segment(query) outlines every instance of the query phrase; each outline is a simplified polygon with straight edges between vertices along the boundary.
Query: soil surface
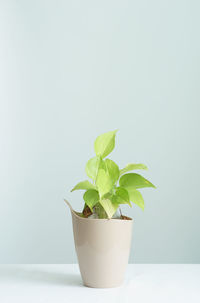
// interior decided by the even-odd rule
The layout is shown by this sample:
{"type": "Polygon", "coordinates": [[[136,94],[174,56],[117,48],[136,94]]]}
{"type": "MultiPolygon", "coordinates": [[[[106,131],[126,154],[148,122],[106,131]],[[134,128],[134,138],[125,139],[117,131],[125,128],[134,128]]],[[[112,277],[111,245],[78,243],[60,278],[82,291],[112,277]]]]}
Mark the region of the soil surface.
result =
{"type": "Polygon", "coordinates": [[[123,215],[121,215],[121,219],[124,220],[133,220],[131,218],[123,215]]]}
{"type": "MultiPolygon", "coordinates": [[[[79,214],[81,216],[85,218],[88,218],[91,214],[92,216],[92,212],[88,206],[86,206],[83,211],[83,212],[79,214]]],[[[122,214],[120,218],[116,218],[116,219],[127,220],[132,220],[130,217],[123,215],[122,214]]]]}
{"type": "Polygon", "coordinates": [[[86,206],[83,211],[83,215],[86,219],[87,218],[91,215],[92,215],[92,212],[88,206],[86,206]]]}

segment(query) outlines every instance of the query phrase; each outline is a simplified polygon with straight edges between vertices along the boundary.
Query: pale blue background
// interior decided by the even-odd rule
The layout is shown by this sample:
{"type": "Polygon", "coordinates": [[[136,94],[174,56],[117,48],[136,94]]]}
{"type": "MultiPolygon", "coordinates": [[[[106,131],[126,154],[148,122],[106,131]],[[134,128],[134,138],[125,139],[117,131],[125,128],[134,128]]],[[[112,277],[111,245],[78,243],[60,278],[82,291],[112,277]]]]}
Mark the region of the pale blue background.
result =
{"type": "Polygon", "coordinates": [[[78,211],[82,206],[81,193],[69,193],[70,189],[80,180],[85,179],[84,166],[89,157],[93,157],[93,141],[97,135],[110,130],[118,129],[116,149],[111,156],[122,168],[127,162],[142,162],[148,165],[149,169],[144,175],[157,185],[158,190],[149,189],[143,190],[146,206],[144,213],[138,208],[124,207],[124,212],[134,218],[133,245],[129,262],[144,263],[200,263],[200,246],[199,242],[200,220],[200,177],[199,110],[200,48],[199,35],[200,21],[199,16],[200,6],[199,1],[189,0],[158,1],[153,0],[130,1],[122,0],[82,1],[70,0],[56,1],[0,0],[0,134],[1,138],[0,171],[0,263],[67,263],[76,262],[70,214],[63,201],[65,196],[78,211]]]}

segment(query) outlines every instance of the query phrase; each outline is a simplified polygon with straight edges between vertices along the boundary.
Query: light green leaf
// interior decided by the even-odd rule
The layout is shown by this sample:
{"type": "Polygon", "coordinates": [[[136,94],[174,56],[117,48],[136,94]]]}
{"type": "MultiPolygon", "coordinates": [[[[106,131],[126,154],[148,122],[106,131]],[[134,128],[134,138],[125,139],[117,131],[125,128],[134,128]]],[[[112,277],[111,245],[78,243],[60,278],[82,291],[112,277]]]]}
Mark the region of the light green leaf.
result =
{"type": "Polygon", "coordinates": [[[95,156],[97,157],[92,158],[87,162],[86,167],[85,169],[88,176],[90,178],[94,180],[96,180],[96,179],[98,172],[99,168],[103,168],[104,170],[105,166],[104,162],[100,156],[95,156]]]}
{"type": "Polygon", "coordinates": [[[106,198],[101,200],[100,199],[100,203],[104,209],[107,214],[109,219],[112,218],[112,217],[115,213],[118,207],[118,204],[112,203],[112,201],[110,199],[106,198]]]}
{"type": "Polygon", "coordinates": [[[130,188],[134,189],[147,187],[151,187],[155,188],[155,186],[149,181],[140,175],[135,173],[129,173],[122,176],[119,181],[120,186],[126,188],[126,189],[130,188]]]}
{"type": "Polygon", "coordinates": [[[93,207],[99,202],[99,195],[98,191],[93,189],[90,189],[88,190],[84,193],[83,198],[85,202],[89,207],[91,210],[92,211],[93,211],[93,207]]]}
{"type": "Polygon", "coordinates": [[[142,195],[138,190],[129,188],[128,190],[129,196],[131,201],[136,204],[143,210],[144,210],[144,201],[142,195]]]}
{"type": "Polygon", "coordinates": [[[137,164],[132,163],[128,164],[125,166],[126,167],[120,170],[120,175],[121,175],[129,171],[141,169],[146,170],[148,169],[146,165],[139,163],[141,164],[137,164]]]}
{"type": "Polygon", "coordinates": [[[119,176],[119,168],[117,164],[113,161],[109,159],[105,159],[105,161],[104,162],[108,173],[111,179],[113,184],[116,184],[114,183],[118,180],[119,176]]]}
{"type": "Polygon", "coordinates": [[[94,149],[97,156],[102,156],[100,157],[104,158],[109,154],[111,153],[115,146],[115,137],[117,130],[113,131],[111,131],[103,134],[97,137],[94,144],[94,149]]]}
{"type": "Polygon", "coordinates": [[[97,213],[97,217],[100,219],[106,219],[108,218],[107,214],[104,209],[100,203],[98,203],[95,205],[95,209],[94,211],[96,215],[97,213]]]}
{"type": "Polygon", "coordinates": [[[109,175],[105,170],[101,169],[99,169],[96,181],[96,185],[100,194],[100,198],[101,197],[107,193],[112,189],[112,182],[109,175]]]}
{"type": "Polygon", "coordinates": [[[91,183],[87,180],[80,182],[70,191],[73,192],[75,190],[82,190],[95,189],[96,187],[91,183]]]}
{"type": "Polygon", "coordinates": [[[117,187],[116,191],[115,192],[115,198],[117,203],[120,204],[129,204],[129,206],[133,207],[132,206],[130,202],[129,195],[129,194],[127,190],[125,188],[121,187],[117,187]]]}

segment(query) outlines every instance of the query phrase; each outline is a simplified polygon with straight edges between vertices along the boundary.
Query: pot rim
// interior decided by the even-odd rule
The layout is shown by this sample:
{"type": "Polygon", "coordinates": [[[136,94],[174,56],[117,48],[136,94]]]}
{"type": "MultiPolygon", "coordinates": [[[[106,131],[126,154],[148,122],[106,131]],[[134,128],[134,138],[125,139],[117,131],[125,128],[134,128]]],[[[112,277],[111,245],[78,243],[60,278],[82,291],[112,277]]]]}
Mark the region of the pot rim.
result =
{"type": "Polygon", "coordinates": [[[128,219],[119,219],[115,218],[117,219],[113,218],[109,219],[110,218],[106,219],[92,218],[85,218],[78,215],[78,211],[77,213],[72,207],[70,203],[65,199],[64,200],[65,202],[69,207],[71,211],[78,219],[85,220],[89,220],[105,222],[109,221],[124,222],[133,222],[133,219],[132,218],[128,219]]]}

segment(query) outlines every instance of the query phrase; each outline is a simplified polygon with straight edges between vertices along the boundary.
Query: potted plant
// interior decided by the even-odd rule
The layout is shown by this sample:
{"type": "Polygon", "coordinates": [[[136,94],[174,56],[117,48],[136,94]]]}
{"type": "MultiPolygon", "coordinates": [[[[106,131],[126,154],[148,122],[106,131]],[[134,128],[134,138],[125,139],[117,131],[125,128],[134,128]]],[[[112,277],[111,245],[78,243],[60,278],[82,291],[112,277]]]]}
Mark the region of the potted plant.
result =
{"type": "Polygon", "coordinates": [[[142,195],[137,189],[148,187],[156,188],[153,184],[139,174],[130,172],[134,170],[147,169],[144,164],[136,164],[132,163],[127,165],[122,169],[119,169],[118,165],[112,160],[106,157],[114,150],[116,131],[112,131],[103,134],[97,137],[94,144],[95,156],[88,161],[85,168],[87,176],[92,180],[90,181],[86,180],[78,183],[71,191],[80,190],[85,190],[83,197],[84,203],[83,211],[80,213],[74,211],[69,202],[65,200],[71,210],[75,244],[80,270],[84,285],[91,287],[98,287],[102,288],[109,287],[116,287],[122,284],[126,267],[128,263],[130,249],[133,219],[121,214],[120,204],[127,204],[132,207],[132,203],[138,205],[143,211],[144,207],[144,201],[142,195]]]}

